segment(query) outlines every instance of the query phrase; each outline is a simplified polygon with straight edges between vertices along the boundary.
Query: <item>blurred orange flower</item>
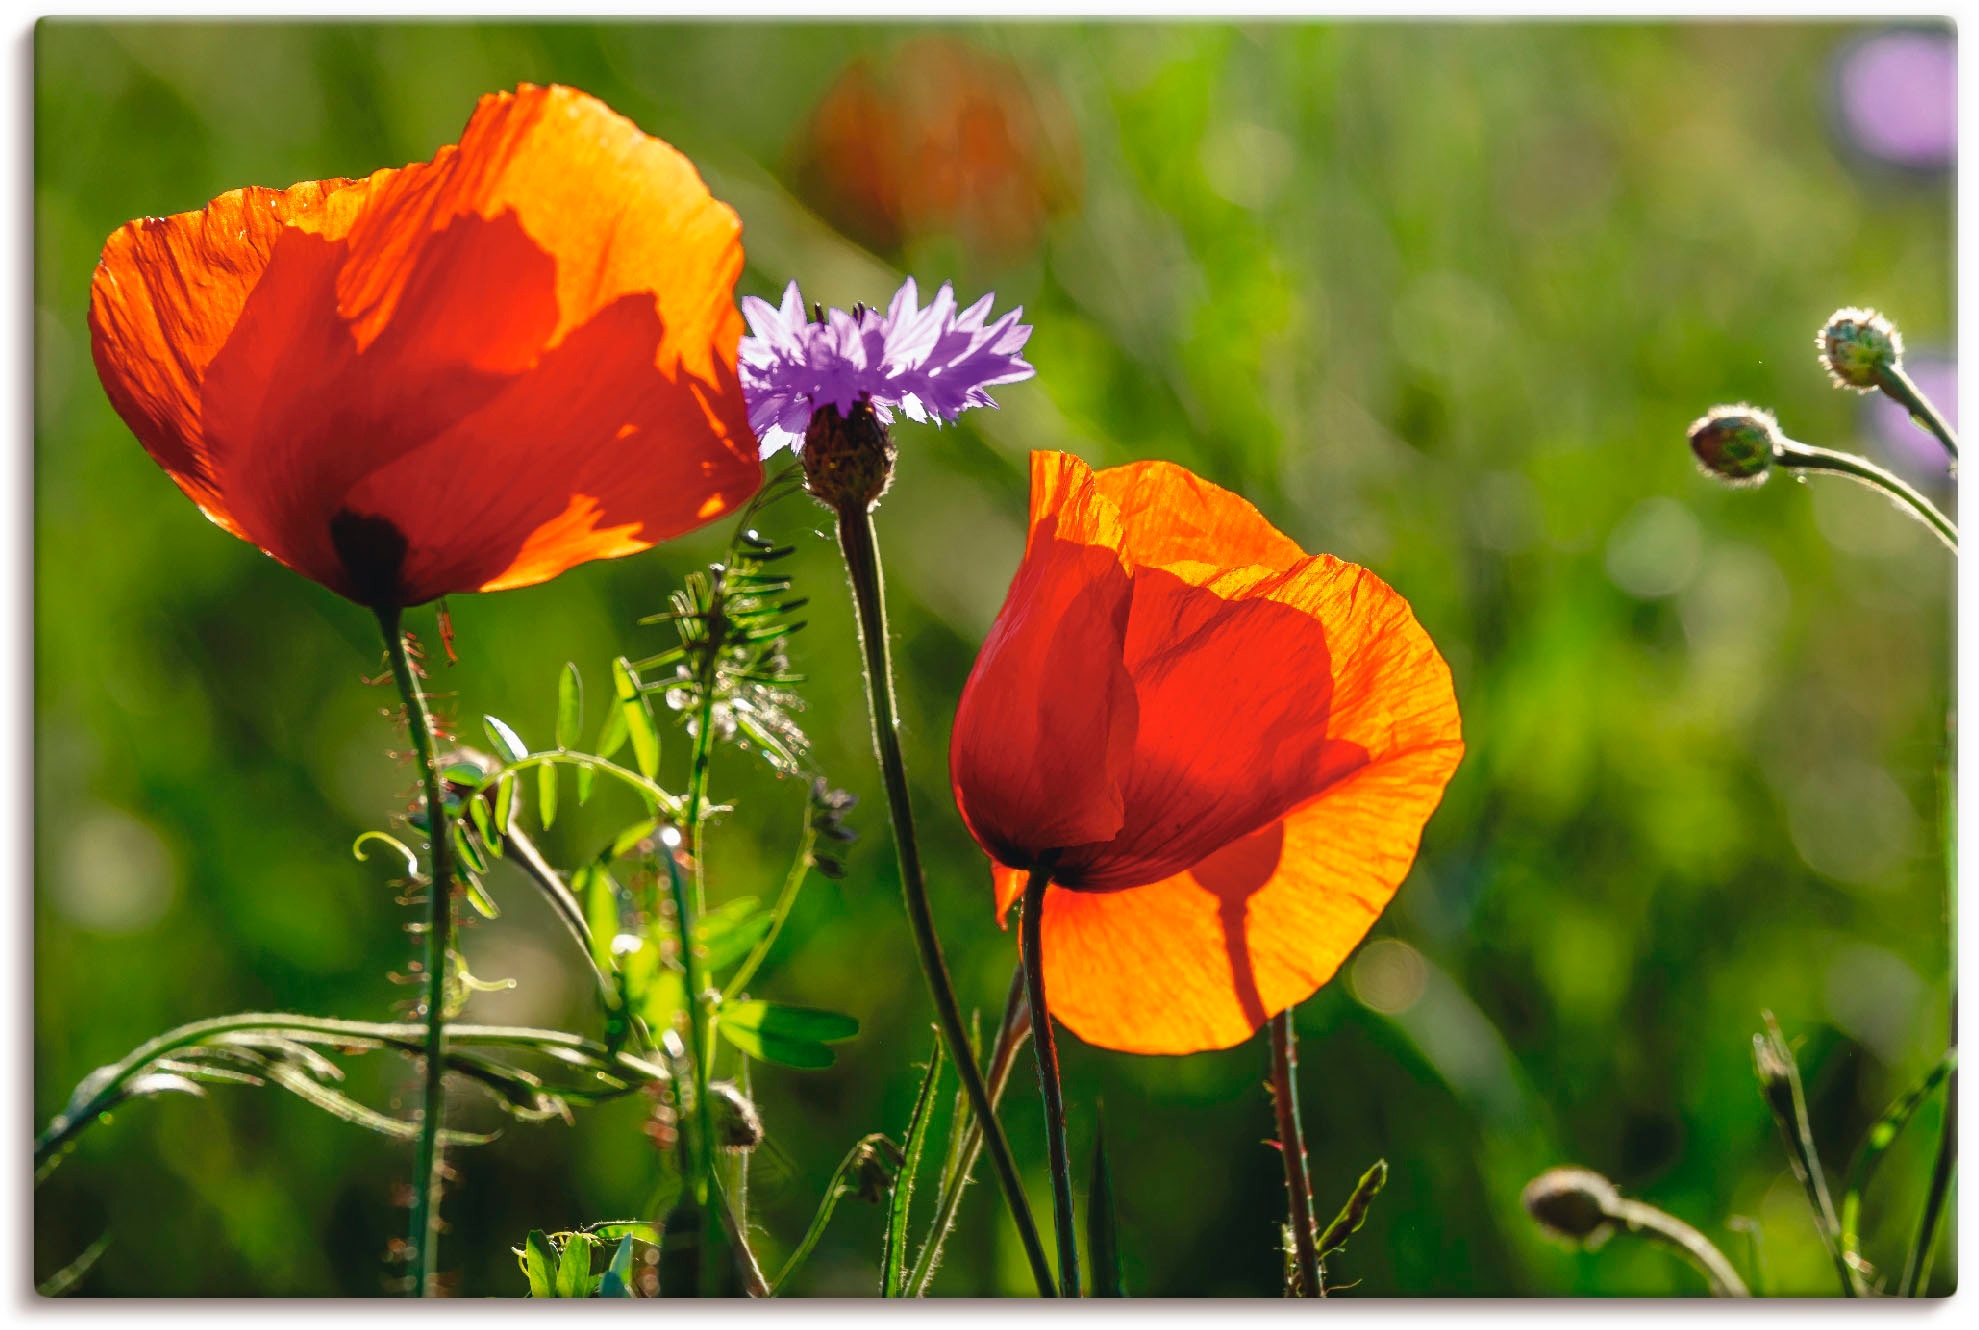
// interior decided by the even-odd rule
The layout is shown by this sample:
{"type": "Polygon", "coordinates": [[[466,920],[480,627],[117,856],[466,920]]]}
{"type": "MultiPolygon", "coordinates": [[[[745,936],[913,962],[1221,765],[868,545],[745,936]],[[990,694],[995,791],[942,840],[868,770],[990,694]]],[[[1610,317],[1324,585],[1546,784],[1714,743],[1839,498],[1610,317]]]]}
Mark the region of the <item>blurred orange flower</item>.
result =
{"type": "Polygon", "coordinates": [[[1421,834],[1464,750],[1449,670],[1403,598],[1362,567],[1302,552],[1244,500],[1168,463],[1147,462],[1096,472],[1071,455],[1033,453],[1029,544],[961,698],[950,752],[953,789],[968,827],[992,859],[999,917],[1020,897],[1030,868],[1051,870],[1041,930],[1045,984],[1052,1015],[1088,1042],[1129,1052],[1178,1053],[1231,1046],[1326,982],[1369,929],[1408,872],[1421,834]]]}
{"type": "Polygon", "coordinates": [[[427,162],[348,179],[229,191],[199,211],[129,223],[109,237],[92,284],[92,355],[111,402],[154,459],[212,521],[335,592],[374,608],[414,606],[447,593],[533,585],[587,560],[631,554],[731,511],[760,485],[761,472],[734,367],[742,323],[731,293],[743,261],[738,221],[680,154],[580,90],[526,85],[482,98],[460,139],[427,162]]]}
{"type": "Polygon", "coordinates": [[[886,251],[930,234],[954,233],[971,249],[1007,262],[1036,246],[1049,219],[1077,207],[1082,166],[1069,114],[1048,85],[1033,85],[1016,65],[947,36],[925,36],[905,42],[881,63],[863,55],[848,64],[821,99],[797,147],[797,170],[806,193],[832,223],[867,245],[886,251]]]}

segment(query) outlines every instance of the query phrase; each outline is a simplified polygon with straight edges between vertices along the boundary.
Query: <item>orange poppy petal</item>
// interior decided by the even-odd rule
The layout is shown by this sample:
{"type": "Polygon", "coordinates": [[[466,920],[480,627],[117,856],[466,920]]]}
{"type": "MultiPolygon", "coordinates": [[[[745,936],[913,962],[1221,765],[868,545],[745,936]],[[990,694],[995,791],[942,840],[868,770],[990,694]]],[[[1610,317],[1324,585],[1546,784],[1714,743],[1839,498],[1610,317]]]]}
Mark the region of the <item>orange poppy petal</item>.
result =
{"type": "Polygon", "coordinates": [[[731,291],[742,262],[738,222],[679,154],[580,91],[529,87],[483,99],[461,139],[426,163],[377,173],[363,181],[228,195],[202,212],[113,236],[98,280],[96,357],[114,401],[166,469],[223,524],[317,581],[366,604],[415,604],[445,593],[533,584],[589,559],[630,553],[714,519],[754,492],[762,475],[733,363],[742,324],[731,291]]]}
{"type": "Polygon", "coordinates": [[[951,744],[951,774],[959,808],[977,839],[1007,863],[1030,863],[1044,850],[1108,839],[1120,829],[1123,813],[1120,780],[1136,729],[1134,691],[1122,662],[1122,642],[1131,603],[1131,584],[1109,545],[1120,537],[1111,507],[1098,498],[1084,464],[1063,455],[1034,452],[1031,535],[1004,608],[993,626],[962,694],[951,744]]]}
{"type": "Polygon", "coordinates": [[[1454,737],[1362,769],[1289,815],[1171,878],[1121,892],[1083,892],[1053,886],[1047,893],[1042,933],[1047,1001],[1054,1016],[1088,1043],[1129,1052],[1178,1054],[1234,1046],[1277,1013],[1317,992],[1364,937],[1400,885],[1413,860],[1422,829],[1463,751],[1454,737]]]}
{"type": "Polygon", "coordinates": [[[406,302],[409,275],[420,268],[418,251],[462,216],[515,217],[524,233],[556,261],[554,345],[629,292],[653,293],[665,333],[657,363],[696,378],[712,379],[719,365],[731,368],[743,324],[731,294],[743,262],[739,219],[712,195],[686,157],[586,93],[567,87],[522,85],[516,92],[484,95],[457,146],[444,149],[429,163],[407,167],[386,184],[351,233],[351,262],[339,280],[339,310],[356,325],[360,347],[379,336],[406,302]]]}
{"type": "Polygon", "coordinates": [[[210,519],[236,535],[243,535],[214,479],[201,425],[201,397],[206,369],[228,339],[285,226],[326,211],[326,199],[350,185],[346,180],[301,183],[286,191],[250,187],[221,195],[200,211],[130,222],[110,235],[92,280],[89,317],[92,356],[108,397],[153,458],[210,519]]]}
{"type": "Polygon", "coordinates": [[[1121,549],[1130,561],[1139,566],[1164,567],[1172,564],[1211,560],[1227,568],[1258,564],[1281,572],[1307,557],[1298,544],[1282,534],[1247,500],[1198,477],[1183,467],[1164,461],[1142,461],[1093,473],[1096,486],[1118,510],[1123,532],[1121,549]]]}

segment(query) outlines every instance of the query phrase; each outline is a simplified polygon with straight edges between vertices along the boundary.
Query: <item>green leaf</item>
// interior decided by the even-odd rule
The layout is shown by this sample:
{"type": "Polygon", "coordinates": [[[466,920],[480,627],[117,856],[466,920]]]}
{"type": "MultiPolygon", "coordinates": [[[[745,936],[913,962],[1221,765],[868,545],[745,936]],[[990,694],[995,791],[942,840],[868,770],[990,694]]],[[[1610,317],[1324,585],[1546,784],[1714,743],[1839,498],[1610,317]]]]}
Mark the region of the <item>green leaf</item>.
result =
{"type": "Polygon", "coordinates": [[[512,772],[504,772],[497,783],[494,817],[494,823],[500,837],[506,838],[512,832],[514,824],[514,797],[516,778],[512,772]]]}
{"type": "Polygon", "coordinates": [[[1354,1190],[1340,1212],[1323,1232],[1319,1241],[1319,1256],[1323,1259],[1344,1247],[1348,1238],[1362,1226],[1372,1202],[1384,1186],[1387,1179],[1388,1167],[1385,1160],[1378,1160],[1360,1178],[1354,1190]]]}
{"type": "Polygon", "coordinates": [[[748,1031],[780,1039],[823,1044],[840,1042],[856,1037],[860,1027],[856,1018],[824,1010],[783,1005],[759,1000],[729,1004],[721,1010],[720,1020],[724,1027],[748,1031]]]}
{"type": "Polygon", "coordinates": [[[591,1281],[591,1259],[594,1241],[588,1234],[573,1233],[566,1240],[557,1270],[555,1296],[562,1298],[582,1298],[589,1295],[591,1281]]]}
{"type": "Polygon", "coordinates": [[[465,893],[470,904],[484,919],[492,920],[500,918],[501,912],[493,898],[487,894],[485,887],[478,876],[470,874],[464,880],[465,893]]]}
{"type": "Polygon", "coordinates": [[[557,748],[567,750],[577,746],[581,735],[583,703],[582,681],[577,665],[567,662],[558,682],[558,704],[555,733],[557,748]]]}
{"type": "Polygon", "coordinates": [[[909,1123],[903,1160],[891,1191],[882,1257],[881,1297],[901,1297],[907,1273],[908,1230],[915,1179],[923,1153],[944,1066],[943,1045],[938,1032],[909,1123]]]}
{"type": "Polygon", "coordinates": [[[1104,1132],[1103,1113],[1097,1104],[1093,1163],[1087,1203],[1088,1249],[1093,1281],[1092,1297],[1125,1297],[1116,1207],[1104,1132]]]}
{"type": "Polygon", "coordinates": [[[600,1280],[598,1294],[602,1298],[631,1298],[632,1263],[634,1252],[634,1237],[629,1231],[621,1239],[607,1270],[600,1280]]]}
{"type": "Polygon", "coordinates": [[[468,871],[477,874],[486,873],[488,866],[486,859],[467,834],[462,823],[456,821],[451,824],[451,839],[459,861],[468,871]]]}
{"type": "Polygon", "coordinates": [[[648,702],[641,692],[628,664],[622,657],[614,661],[614,681],[621,714],[633,747],[637,769],[650,780],[657,777],[659,759],[659,735],[648,702]]]}
{"type": "Polygon", "coordinates": [[[606,857],[610,861],[614,861],[624,856],[637,846],[641,841],[654,834],[658,826],[657,819],[647,819],[622,829],[615,838],[606,857]]]}
{"type": "Polygon", "coordinates": [[[557,1258],[545,1233],[540,1230],[532,1230],[528,1235],[522,1258],[523,1270],[529,1282],[529,1296],[533,1298],[555,1298],[555,1273],[557,1269],[557,1258]]]}
{"type": "Polygon", "coordinates": [[[704,955],[704,963],[711,974],[739,961],[767,934],[774,921],[771,914],[759,910],[757,898],[746,896],[736,898],[709,912],[696,922],[696,936],[704,955]]]}
{"type": "Polygon", "coordinates": [[[493,715],[484,715],[484,728],[494,746],[509,762],[518,761],[528,755],[527,747],[511,727],[493,715]]]}
{"type": "Polygon", "coordinates": [[[587,764],[576,766],[576,789],[579,806],[583,806],[588,801],[595,778],[595,769],[587,764]]]}
{"type": "Polygon", "coordinates": [[[820,1070],[830,1068],[835,1062],[835,1054],[830,1048],[818,1043],[791,1040],[741,1027],[732,1027],[722,1024],[722,1034],[733,1046],[757,1060],[799,1070],[820,1070]]]}
{"type": "Polygon", "coordinates": [[[628,737],[625,716],[621,706],[608,706],[594,755],[600,758],[609,759],[624,745],[628,737]]]}
{"type": "Polygon", "coordinates": [[[600,863],[594,861],[579,866],[573,873],[570,884],[573,895],[583,903],[589,933],[592,958],[600,970],[609,973],[619,967],[611,951],[612,941],[621,930],[617,885],[606,868],[600,863]]]}
{"type": "Polygon", "coordinates": [[[655,1225],[649,1222],[628,1220],[602,1223],[589,1226],[587,1230],[600,1243],[607,1243],[617,1239],[629,1238],[652,1245],[659,1245],[660,1235],[655,1225]]]}
{"type": "Polygon", "coordinates": [[[553,825],[557,813],[558,797],[558,773],[555,763],[545,763],[537,768],[538,808],[541,825],[546,829],[553,825]]]}
{"type": "Polygon", "coordinates": [[[486,801],[478,797],[468,800],[468,816],[483,842],[492,846],[496,838],[493,831],[493,826],[486,801]]]}

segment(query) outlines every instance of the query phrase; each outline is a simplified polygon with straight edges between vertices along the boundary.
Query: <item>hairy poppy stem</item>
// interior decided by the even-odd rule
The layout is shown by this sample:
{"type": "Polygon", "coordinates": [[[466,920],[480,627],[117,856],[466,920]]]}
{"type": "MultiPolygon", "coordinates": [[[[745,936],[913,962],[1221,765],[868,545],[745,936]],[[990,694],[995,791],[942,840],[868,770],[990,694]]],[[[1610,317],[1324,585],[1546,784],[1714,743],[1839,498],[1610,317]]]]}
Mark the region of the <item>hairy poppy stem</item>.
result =
{"type": "Polygon", "coordinates": [[[1294,1008],[1287,1008],[1269,1021],[1272,1065],[1272,1091],[1287,1189],[1289,1218],[1302,1296],[1313,1298],[1325,1298],[1324,1270],[1316,1239],[1316,1217],[1313,1210],[1297,1090],[1297,1037],[1293,1022],[1294,1008]]]}
{"type": "Polygon", "coordinates": [[[834,506],[838,540],[852,588],[874,743],[882,774],[910,926],[949,1057],[955,1065],[976,1118],[982,1126],[996,1176],[1024,1246],[1041,1297],[1055,1294],[1051,1269],[1007,1141],[970,1048],[966,1029],[934,926],[919,854],[900,742],[884,604],[882,568],[870,510],[865,501],[854,499],[834,506]]]}
{"type": "Polygon", "coordinates": [[[1929,527],[1955,555],[1958,550],[1958,532],[1954,523],[1917,490],[1890,472],[1853,454],[1782,439],[1775,453],[1776,465],[1798,471],[1823,471],[1844,476],[1881,491],[1903,506],[1917,519],[1929,527]]]}
{"type": "Polygon", "coordinates": [[[1034,1050],[1045,1112],[1059,1254],[1060,1296],[1082,1296],[1066,1134],[1065,1114],[1055,1040],[1047,1007],[1042,959],[1042,919],[1045,895],[1051,879],[1048,866],[1031,870],[1024,890],[1021,923],[1021,948],[1026,977],[1034,1050]]]}
{"type": "Polygon", "coordinates": [[[1877,386],[1884,394],[1903,407],[1914,420],[1936,437],[1955,464],[1958,457],[1957,437],[1941,414],[1898,363],[1892,363],[1876,371],[1877,386]]]}
{"type": "Polygon", "coordinates": [[[405,705],[407,723],[422,774],[429,838],[429,916],[425,927],[424,994],[425,1047],[422,1107],[415,1153],[411,1232],[413,1293],[420,1297],[433,1296],[435,1287],[442,1163],[439,1137],[445,1110],[444,1049],[446,974],[453,933],[451,829],[442,796],[439,769],[435,760],[431,717],[415,677],[401,628],[401,610],[392,607],[377,609],[394,679],[405,705]]]}

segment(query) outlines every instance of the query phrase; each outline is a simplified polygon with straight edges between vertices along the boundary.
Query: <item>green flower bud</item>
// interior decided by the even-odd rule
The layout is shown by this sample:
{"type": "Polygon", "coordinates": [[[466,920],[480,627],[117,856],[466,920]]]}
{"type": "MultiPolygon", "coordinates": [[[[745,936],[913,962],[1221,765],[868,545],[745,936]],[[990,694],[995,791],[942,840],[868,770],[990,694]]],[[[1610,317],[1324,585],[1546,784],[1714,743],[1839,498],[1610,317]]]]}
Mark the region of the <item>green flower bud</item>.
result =
{"type": "Polygon", "coordinates": [[[760,1144],[764,1136],[762,1121],[753,1102],[730,1081],[713,1081],[708,1086],[716,1143],[722,1149],[739,1152],[753,1150],[760,1144]]]}
{"type": "Polygon", "coordinates": [[[1522,1202],[1531,1217],[1552,1235],[1578,1245],[1597,1246],[1609,1236],[1613,1229],[1612,1213],[1620,1204],[1620,1195],[1608,1179],[1590,1170],[1576,1167],[1555,1167],[1531,1181],[1522,1192],[1522,1202]]]}
{"type": "Polygon", "coordinates": [[[817,408],[810,421],[801,453],[808,491],[835,510],[866,513],[887,489],[892,478],[896,449],[886,425],[878,419],[870,402],[862,399],[844,416],[830,403],[817,408]]]}
{"type": "Polygon", "coordinates": [[[1837,387],[1866,392],[1879,389],[1883,373],[1899,367],[1903,351],[1901,334],[1888,318],[1871,309],[1849,307],[1836,312],[1818,333],[1816,341],[1822,363],[1837,387]]]}
{"type": "Polygon", "coordinates": [[[1764,482],[1779,453],[1783,436],[1772,414],[1746,404],[1714,407],[1703,417],[1693,423],[1688,432],[1689,445],[1702,469],[1708,474],[1734,487],[1752,487],[1764,482]]]}

